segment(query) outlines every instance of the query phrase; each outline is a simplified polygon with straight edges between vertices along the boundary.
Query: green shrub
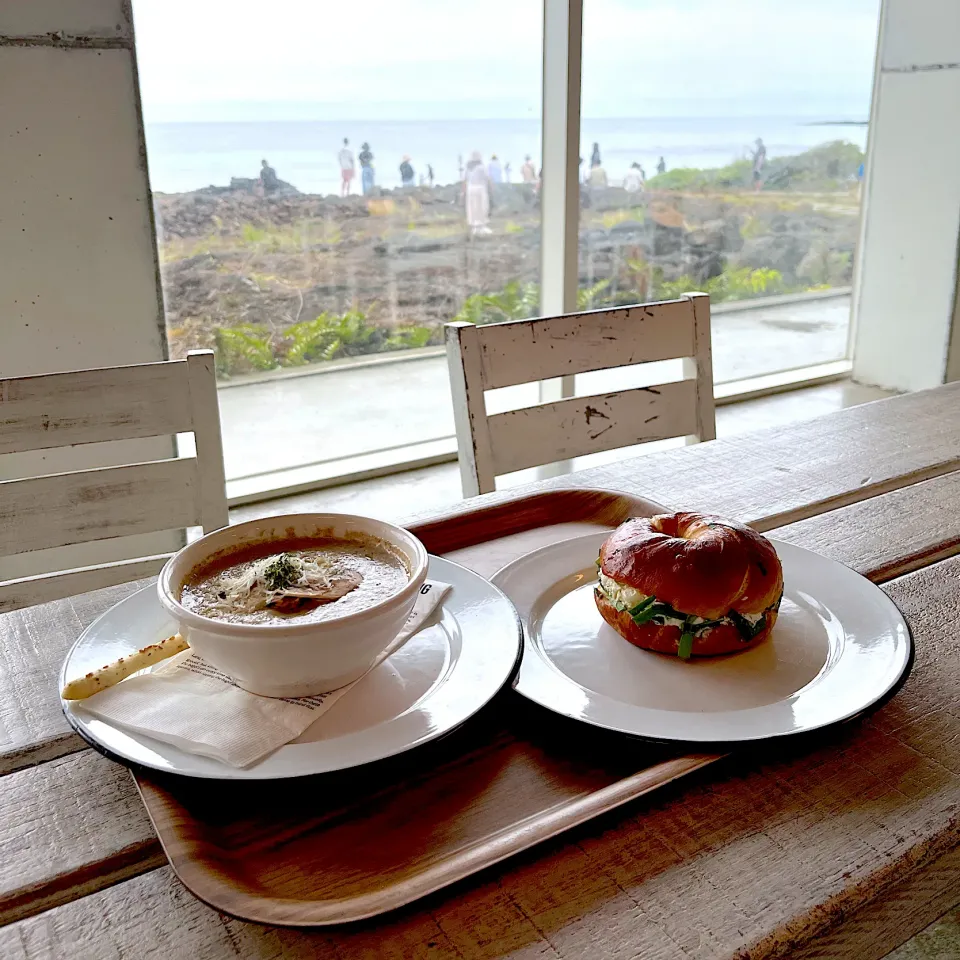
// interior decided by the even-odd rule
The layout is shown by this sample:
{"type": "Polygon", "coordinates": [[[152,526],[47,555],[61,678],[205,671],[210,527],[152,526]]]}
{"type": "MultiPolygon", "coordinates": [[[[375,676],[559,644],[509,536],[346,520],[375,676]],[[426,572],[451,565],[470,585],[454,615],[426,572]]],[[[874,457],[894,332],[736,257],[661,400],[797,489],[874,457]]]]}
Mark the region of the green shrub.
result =
{"type": "Polygon", "coordinates": [[[719,275],[700,282],[687,275],[671,281],[664,280],[659,269],[653,270],[653,299],[675,299],[688,291],[698,291],[708,293],[714,302],[748,299],[761,296],[771,296],[794,291],[787,288],[779,271],[767,268],[753,269],[746,267],[724,272],[719,275]]]}
{"type": "Polygon", "coordinates": [[[438,331],[433,328],[420,325],[400,326],[385,340],[385,349],[389,350],[404,349],[414,349],[426,347],[434,340],[438,331]]]}
{"type": "Polygon", "coordinates": [[[474,294],[466,298],[454,321],[482,324],[529,318],[538,314],[539,308],[539,285],[531,283],[521,284],[518,280],[508,281],[503,290],[495,293],[474,294]]]}
{"type": "Polygon", "coordinates": [[[217,371],[222,375],[228,376],[237,373],[268,370],[278,366],[269,334],[252,325],[243,325],[236,327],[217,327],[214,332],[217,371]]]}
{"type": "Polygon", "coordinates": [[[386,331],[381,327],[368,323],[366,315],[359,310],[351,310],[340,316],[324,313],[314,319],[297,323],[286,330],[285,337],[289,344],[285,357],[285,364],[295,366],[319,360],[330,360],[346,356],[354,356],[378,352],[387,341],[386,331]]]}

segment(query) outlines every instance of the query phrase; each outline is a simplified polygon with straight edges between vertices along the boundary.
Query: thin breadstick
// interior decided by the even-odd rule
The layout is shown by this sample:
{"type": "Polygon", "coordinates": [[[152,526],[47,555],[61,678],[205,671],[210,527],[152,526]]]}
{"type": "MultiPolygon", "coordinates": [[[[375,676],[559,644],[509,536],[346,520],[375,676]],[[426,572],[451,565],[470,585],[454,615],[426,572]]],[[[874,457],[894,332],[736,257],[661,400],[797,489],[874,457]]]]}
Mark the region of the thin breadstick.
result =
{"type": "Polygon", "coordinates": [[[132,654],[87,674],[81,678],[67,682],[60,696],[66,700],[78,700],[85,699],[103,690],[116,684],[136,672],[188,649],[189,645],[178,633],[156,644],[151,644],[132,654]]]}

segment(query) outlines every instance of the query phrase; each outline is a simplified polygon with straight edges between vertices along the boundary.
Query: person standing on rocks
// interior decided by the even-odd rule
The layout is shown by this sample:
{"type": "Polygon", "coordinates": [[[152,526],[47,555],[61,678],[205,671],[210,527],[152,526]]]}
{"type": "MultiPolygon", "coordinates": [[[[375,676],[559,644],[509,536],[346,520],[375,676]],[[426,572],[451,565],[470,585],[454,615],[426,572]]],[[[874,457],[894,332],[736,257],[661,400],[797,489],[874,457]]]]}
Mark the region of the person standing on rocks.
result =
{"type": "Polygon", "coordinates": [[[521,168],[521,178],[524,183],[535,183],[537,179],[537,175],[530,155],[525,155],[525,161],[521,168]]]}
{"type": "Polygon", "coordinates": [[[666,166],[665,161],[663,156],[660,156],[656,169],[659,176],[666,172],[666,166]]]}
{"type": "Polygon", "coordinates": [[[762,187],[762,172],[766,162],[767,151],[762,139],[758,137],[755,143],[756,148],[752,155],[753,165],[752,169],[753,187],[755,192],[759,192],[762,187]]]}
{"type": "Polygon", "coordinates": [[[403,188],[410,188],[414,187],[415,173],[411,163],[411,157],[408,155],[404,155],[399,168],[403,188]]]}
{"type": "Polygon", "coordinates": [[[427,180],[429,187],[433,188],[434,184],[435,176],[434,171],[432,165],[428,163],[427,166],[427,180]]]}
{"type": "Polygon", "coordinates": [[[361,146],[361,151],[358,158],[361,166],[361,182],[363,195],[369,195],[373,190],[375,181],[373,164],[374,156],[371,151],[368,143],[364,142],[361,146]]]}
{"type": "Polygon", "coordinates": [[[468,226],[472,235],[492,233],[489,224],[491,180],[483,164],[481,152],[473,151],[465,169],[463,184],[463,194],[465,202],[465,209],[468,226]]]}
{"type": "Polygon", "coordinates": [[[355,174],[355,161],[353,152],[349,147],[348,137],[343,139],[343,146],[338,154],[338,160],[341,172],[341,197],[349,196],[351,184],[355,174]]]}
{"type": "Polygon", "coordinates": [[[488,165],[487,172],[490,182],[495,183],[501,183],[503,178],[501,166],[496,154],[493,154],[488,165]]]}
{"type": "Polygon", "coordinates": [[[275,169],[269,165],[267,159],[263,159],[260,174],[260,184],[265,196],[272,194],[279,188],[280,184],[275,169]]]}
{"type": "Polygon", "coordinates": [[[593,142],[590,164],[591,169],[601,166],[601,157],[599,145],[597,142],[593,142]]]}
{"type": "Polygon", "coordinates": [[[623,179],[623,187],[629,193],[639,193],[643,191],[644,187],[644,183],[639,162],[634,162],[628,170],[623,179]]]}

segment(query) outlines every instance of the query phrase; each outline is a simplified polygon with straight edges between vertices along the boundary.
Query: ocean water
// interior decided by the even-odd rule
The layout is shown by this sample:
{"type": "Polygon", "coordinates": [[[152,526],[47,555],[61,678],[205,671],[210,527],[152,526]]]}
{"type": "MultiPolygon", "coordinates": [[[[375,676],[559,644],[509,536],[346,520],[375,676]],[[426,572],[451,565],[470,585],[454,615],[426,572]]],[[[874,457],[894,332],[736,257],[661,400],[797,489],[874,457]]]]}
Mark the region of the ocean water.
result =
{"type": "MultiPolygon", "coordinates": [[[[400,186],[399,165],[404,154],[409,154],[417,174],[426,173],[426,164],[432,164],[437,184],[454,182],[459,178],[460,158],[465,162],[476,149],[488,160],[493,153],[512,166],[512,180],[520,180],[520,168],[527,153],[539,167],[540,120],[489,120],[371,121],[320,121],[148,123],[145,130],[152,189],[161,192],[185,192],[212,184],[227,185],[232,177],[257,177],[262,157],[268,159],[280,178],[309,193],[338,193],[341,186],[336,156],[345,135],[356,155],[363,141],[368,141],[375,156],[376,183],[388,187],[400,186]]],[[[594,141],[600,144],[603,164],[613,183],[621,178],[632,162],[640,162],[649,176],[654,174],[658,159],[662,154],[668,167],[718,167],[747,155],[756,137],[763,137],[770,157],[798,153],[829,140],[843,139],[865,147],[867,126],[859,123],[817,123],[803,117],[715,117],[584,119],[581,128],[581,152],[587,164],[594,141]]]]}

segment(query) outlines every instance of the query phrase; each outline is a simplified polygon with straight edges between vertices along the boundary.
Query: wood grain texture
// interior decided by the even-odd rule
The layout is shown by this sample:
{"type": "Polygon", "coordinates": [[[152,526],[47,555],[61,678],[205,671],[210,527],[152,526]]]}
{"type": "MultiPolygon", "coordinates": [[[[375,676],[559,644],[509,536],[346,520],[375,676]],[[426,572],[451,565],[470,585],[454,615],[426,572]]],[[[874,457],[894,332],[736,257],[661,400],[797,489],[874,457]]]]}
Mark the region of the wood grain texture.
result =
{"type": "MultiPolygon", "coordinates": [[[[228,519],[213,351],[191,351],[186,360],[145,364],[0,380],[0,454],[194,431],[197,456],[13,479],[0,482],[0,557],[187,528],[199,524],[206,532],[227,524],[228,519]]],[[[110,585],[155,571],[156,557],[138,558],[125,577],[122,563],[91,564],[75,558],[73,569],[64,577],[62,551],[56,550],[28,571],[38,574],[0,583],[0,612],[110,585]]],[[[126,550],[112,555],[124,558],[136,549],[127,542],[126,550]]]]}
{"type": "Polygon", "coordinates": [[[186,359],[192,426],[195,439],[198,489],[198,521],[206,534],[230,523],[226,497],[225,476],[214,355],[211,350],[189,351],[186,359]]]}
{"type": "Polygon", "coordinates": [[[0,380],[0,454],[104,441],[172,435],[193,430],[186,361],[168,361],[0,380]]]}
{"type": "Polygon", "coordinates": [[[112,562],[90,567],[78,568],[66,573],[37,575],[0,583],[0,614],[26,607],[111,586],[158,575],[171,553],[138,559],[112,562]]]}
{"type": "MultiPolygon", "coordinates": [[[[919,477],[955,470],[960,464],[960,438],[955,427],[960,383],[931,391],[880,401],[795,425],[791,430],[765,430],[741,437],[650,455],[540,484],[536,490],[561,489],[572,482],[632,492],[678,508],[713,511],[770,528],[770,517],[818,514],[849,502],[865,501],[892,485],[912,483],[919,477]]],[[[64,603],[0,616],[0,647],[8,669],[0,675],[0,770],[51,757],[80,746],[62,718],[54,681],[64,654],[80,631],[70,605],[86,601],[78,597],[64,603]]],[[[463,506],[445,511],[422,528],[436,553],[450,553],[464,546],[463,506]]],[[[523,494],[523,490],[488,495],[471,502],[470,509],[482,509],[490,539],[523,534],[511,524],[508,500],[523,494]]],[[[507,560],[491,547],[478,563],[478,571],[489,576],[507,560]]],[[[886,556],[892,564],[901,559],[895,537],[886,556]]],[[[844,560],[842,542],[823,548],[844,560]]],[[[943,524],[944,510],[938,510],[938,524],[943,524]]],[[[935,499],[923,509],[937,509],[935,499]]],[[[909,525],[902,536],[912,537],[909,525]]],[[[528,550],[541,544],[528,541],[528,550]]]]}
{"type": "Polygon", "coordinates": [[[693,305],[688,298],[615,309],[581,312],[560,316],[485,325],[477,328],[484,390],[592,371],[662,360],[694,356],[695,345],[693,305]]]}
{"type": "Polygon", "coordinates": [[[679,436],[713,440],[715,432],[708,295],[688,294],[678,300],[481,326],[460,322],[446,325],[446,342],[464,496],[493,491],[497,475],[645,442],[679,436]],[[565,399],[486,417],[485,390],[665,359],[684,359],[685,381],[651,386],[605,395],[565,399]]]}
{"type": "Polygon", "coordinates": [[[199,522],[198,487],[196,459],[184,458],[157,461],[0,482],[0,553],[11,555],[45,548],[192,526],[199,522]]]}
{"type": "Polygon", "coordinates": [[[456,431],[458,438],[458,455],[463,493],[465,497],[474,497],[483,491],[494,490],[495,478],[489,432],[487,427],[486,412],[477,325],[465,321],[445,325],[446,352],[456,431]]]}
{"type": "Polygon", "coordinates": [[[378,920],[316,935],[229,920],[190,897],[164,868],[8,927],[0,944],[13,944],[29,958],[119,956],[154,958],[382,957],[388,960],[411,957],[640,957],[658,960],[790,958],[861,914],[883,924],[892,945],[911,932],[875,907],[899,889],[925,889],[920,879],[928,870],[944,877],[928,891],[950,889],[955,868],[945,861],[957,847],[960,798],[960,749],[955,702],[960,670],[953,616],[960,596],[960,559],[953,558],[890,583],[886,589],[907,616],[917,642],[916,668],[900,694],[870,719],[812,740],[747,752],[714,771],[711,781],[634,804],[507,864],[476,882],[445,891],[419,906],[378,920]]]}
{"type": "MultiPolygon", "coordinates": [[[[814,942],[794,952],[789,960],[879,960],[939,918],[960,901],[960,849],[954,849],[925,866],[906,881],[884,891],[852,916],[840,918],[840,922],[816,938],[814,942]]],[[[948,954],[941,954],[942,960],[954,960],[948,954]]]]}
{"type": "Polygon", "coordinates": [[[493,458],[494,474],[500,475],[538,465],[640,443],[697,433],[697,384],[692,379],[601,395],[571,398],[492,415],[487,421],[493,458]]]}
{"type": "Polygon", "coordinates": [[[4,665],[0,680],[0,775],[85,748],[85,742],[72,732],[63,717],[59,704],[58,675],[66,651],[83,630],[105,610],[150,581],[136,581],[49,603],[0,614],[0,660],[4,665]]]}
{"type": "Polygon", "coordinates": [[[4,777],[0,791],[0,825],[4,855],[0,860],[0,926],[102,888],[166,862],[128,771],[89,750],[4,777]]]}
{"type": "Polygon", "coordinates": [[[883,582],[960,553],[960,511],[955,507],[960,501],[960,471],[908,486],[864,501],[777,529],[774,536],[802,546],[813,544],[818,552],[840,559],[876,582],[883,582]]]}
{"type": "MultiPolygon", "coordinates": [[[[533,489],[542,490],[567,486],[619,490],[683,509],[713,512],[737,518],[767,530],[877,496],[894,489],[960,470],[960,436],[956,425],[960,409],[960,382],[857,406],[782,428],[766,429],[705,444],[650,454],[544,481],[534,485],[488,494],[470,504],[477,507],[496,504],[533,489]]],[[[464,509],[460,505],[435,514],[440,520],[464,509]]]]}
{"type": "MultiPolygon", "coordinates": [[[[907,564],[918,564],[923,556],[939,555],[942,538],[955,549],[960,520],[951,516],[946,524],[942,504],[951,501],[960,483],[960,475],[931,481],[780,530],[775,535],[843,561],[874,577],[888,577],[902,557],[907,564]],[[871,511],[876,503],[877,523],[871,523],[871,511]]],[[[502,535],[479,548],[464,546],[473,535],[467,521],[428,526],[420,532],[429,546],[489,575],[512,558],[544,544],[595,529],[595,525],[574,518],[589,516],[611,525],[623,518],[624,507],[614,498],[589,492],[563,491],[533,499],[523,510],[504,506],[488,508],[482,515],[483,530],[502,535]],[[555,509],[569,520],[555,526],[526,528],[542,522],[549,500],[556,500],[555,509]]],[[[490,801],[478,815],[491,825],[498,812],[499,790],[512,788],[506,774],[513,769],[520,779],[512,783],[526,804],[562,801],[561,805],[576,799],[577,789],[598,789],[625,773],[620,765],[599,765],[589,746],[576,765],[566,767],[564,776],[558,778],[559,763],[570,762],[566,743],[552,755],[541,749],[535,758],[525,757],[506,741],[501,741],[506,748],[500,755],[483,755],[490,776],[476,785],[477,799],[490,801]],[[523,786],[538,769],[554,786],[538,797],[523,786]]],[[[117,861],[131,841],[125,834],[117,837],[111,829],[79,817],[72,821],[81,847],[85,835],[96,831],[101,841],[96,852],[106,865],[117,861]]],[[[381,812],[379,830],[411,808],[396,796],[381,812]]],[[[451,790],[457,790],[461,766],[453,762],[447,767],[451,790]]],[[[57,881],[51,875],[50,884],[58,883],[59,896],[70,899],[70,878],[57,881]]],[[[144,834],[135,840],[148,851],[153,832],[144,824],[144,834]]],[[[313,811],[314,830],[333,814],[313,811]]],[[[96,875],[99,869],[94,861],[74,873],[96,875]]],[[[325,855],[321,836],[307,841],[318,846],[313,857],[325,855]]],[[[406,801],[415,808],[429,798],[411,794],[406,801]]],[[[50,796],[49,802],[54,809],[64,800],[63,794],[50,796]]],[[[108,762],[95,758],[100,768],[116,771],[108,762]]],[[[306,832],[305,818],[301,817],[296,837],[306,832]]],[[[72,781],[64,787],[67,794],[81,788],[72,781]]],[[[434,754],[423,755],[425,764],[434,765],[434,754]]],[[[69,848],[70,838],[63,833],[63,844],[69,848]]],[[[307,802],[314,803],[312,791],[307,802]]]]}
{"type": "MultiPolygon", "coordinates": [[[[908,478],[916,473],[926,456],[936,469],[946,470],[955,457],[957,440],[950,428],[950,416],[956,403],[957,388],[949,387],[938,391],[879,403],[801,425],[796,430],[800,441],[817,438],[817,455],[830,460],[830,445],[835,444],[829,471],[817,480],[812,473],[801,473],[802,490],[812,495],[842,488],[838,483],[849,482],[853,476],[872,478],[878,474],[886,484],[897,479],[895,453],[900,452],[899,467],[909,467],[908,478]],[[856,445],[856,473],[851,470],[843,453],[851,451],[850,439],[860,433],[868,433],[872,443],[856,445]],[[897,433],[901,440],[898,452],[894,441],[897,433]],[[861,414],[853,422],[848,415],[855,412],[861,414]],[[895,407],[888,416],[887,409],[892,403],[895,407]],[[908,428],[910,419],[920,417],[908,428]],[[893,423],[896,429],[887,433],[893,423]]],[[[94,613],[119,599],[119,594],[107,603],[102,596],[93,595],[72,600],[74,620],[63,618],[60,625],[67,624],[68,638],[58,634],[56,619],[65,615],[51,603],[44,616],[43,610],[26,625],[21,618],[35,612],[26,610],[0,619],[0,640],[3,644],[4,662],[11,666],[3,678],[5,696],[0,702],[0,723],[9,748],[11,726],[15,728],[14,735],[22,738],[20,749],[9,750],[3,760],[15,767],[52,756],[62,749],[61,739],[79,746],[79,742],[63,730],[58,705],[49,711],[49,703],[35,703],[38,692],[44,690],[45,676],[54,676],[65,647],[79,631],[78,621],[92,619],[94,613]],[[45,641],[56,644],[58,635],[61,646],[48,661],[45,669],[37,669],[38,650],[47,648],[45,641]],[[14,631],[24,642],[11,644],[8,630],[16,622],[14,631]],[[49,626],[49,633],[38,630],[39,626],[49,626]],[[57,723],[43,727],[52,717],[57,723]],[[38,740],[30,738],[45,729],[38,740]]],[[[770,431],[754,436],[762,442],[753,447],[760,469],[766,470],[767,486],[757,486],[754,475],[735,474],[737,483],[720,476],[717,466],[727,460],[728,452],[718,451],[722,456],[711,455],[708,465],[712,469],[703,471],[703,454],[714,448],[727,448],[731,443],[725,442],[678,451],[686,456],[677,459],[690,463],[691,454],[702,468],[686,476],[666,470],[660,474],[644,472],[656,462],[662,467],[667,459],[672,464],[675,458],[656,455],[622,465],[620,487],[634,483],[651,488],[659,481],[662,489],[678,488],[686,480],[686,499],[673,502],[688,505],[692,497],[705,497],[712,491],[715,509],[748,517],[763,517],[762,510],[772,502],[787,503],[796,502],[797,490],[793,486],[775,482],[784,471],[776,469],[759,453],[772,450],[776,457],[772,464],[801,468],[807,461],[806,445],[802,445],[790,454],[780,443],[780,438],[770,431]],[[716,505],[720,501],[731,504],[739,494],[741,498],[736,511],[716,505]]],[[[919,485],[882,499],[913,495],[921,496],[926,506],[918,512],[911,509],[909,499],[901,502],[902,510],[883,510],[894,526],[883,528],[880,549],[852,536],[829,538],[835,518],[844,518],[850,511],[867,510],[869,505],[864,503],[806,523],[811,524],[809,535],[813,536],[818,521],[825,539],[821,548],[812,543],[815,548],[846,562],[866,548],[865,555],[876,568],[886,570],[885,576],[903,559],[897,553],[905,550],[914,563],[922,562],[926,543],[933,546],[937,538],[936,530],[944,529],[942,503],[938,508],[938,497],[933,484],[949,482],[950,477],[919,485]],[[923,510],[934,510],[937,523],[923,530],[922,525],[929,522],[923,510]]],[[[556,951],[541,939],[526,942],[523,932],[531,928],[530,921],[511,913],[489,919],[494,928],[506,930],[501,939],[496,939],[490,949],[506,952],[504,944],[517,942],[517,949],[534,951],[530,955],[554,956],[556,951]]],[[[492,512],[487,515],[491,528],[491,536],[495,536],[507,515],[502,506],[503,494],[477,500],[477,506],[487,505],[492,512]]],[[[446,525],[444,548],[455,551],[458,547],[458,525],[446,525]]],[[[466,944],[472,936],[469,930],[453,922],[449,928],[466,944]]],[[[366,942],[376,943],[386,928],[379,924],[366,942]]],[[[596,471],[578,474],[576,478],[596,483],[596,471]]],[[[507,526],[507,535],[521,539],[526,535],[507,526]]],[[[869,483],[864,487],[854,487],[848,491],[854,495],[871,487],[869,483]]],[[[497,559],[495,545],[490,544],[485,552],[497,559]]],[[[868,514],[864,513],[864,530],[870,530],[868,514]]],[[[779,531],[778,535],[790,539],[789,531],[779,531]]],[[[108,854],[111,848],[107,837],[104,847],[108,854]]],[[[814,510],[825,500],[814,500],[814,510]]],[[[856,533],[858,524],[846,527],[856,533]]],[[[465,916],[471,911],[471,901],[467,904],[465,916]]],[[[493,897],[498,903],[502,896],[497,892],[493,897]]],[[[53,689],[50,703],[56,703],[53,689]]],[[[310,937],[309,943],[320,942],[310,937]]],[[[951,536],[948,527],[944,535],[951,536]]]]}
{"type": "Polygon", "coordinates": [[[684,295],[689,298],[694,311],[694,349],[692,361],[695,368],[691,371],[685,371],[684,375],[695,381],[697,392],[696,406],[697,416],[697,426],[694,432],[701,442],[710,441],[716,439],[716,424],[709,296],[702,293],[689,293],[684,295]]]}

